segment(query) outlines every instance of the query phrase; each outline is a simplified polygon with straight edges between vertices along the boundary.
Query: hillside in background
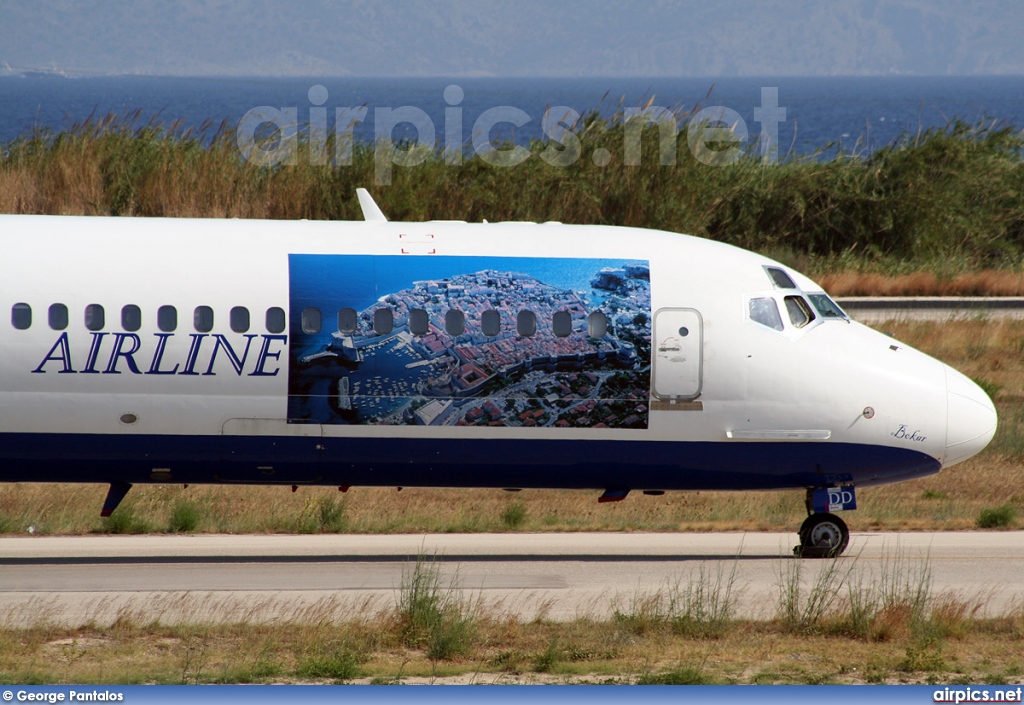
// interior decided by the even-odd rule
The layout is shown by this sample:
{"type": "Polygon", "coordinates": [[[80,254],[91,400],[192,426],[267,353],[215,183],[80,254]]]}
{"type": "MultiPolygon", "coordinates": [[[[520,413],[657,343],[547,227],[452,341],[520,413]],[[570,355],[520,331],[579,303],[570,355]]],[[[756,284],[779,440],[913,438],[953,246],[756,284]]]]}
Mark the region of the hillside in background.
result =
{"type": "Polygon", "coordinates": [[[858,0],[842,3],[813,0],[732,0],[714,3],[613,0],[596,5],[589,0],[494,2],[471,0],[410,0],[382,3],[353,0],[278,3],[267,0],[187,0],[173,3],[151,0],[76,3],[59,0],[41,0],[31,3],[1,0],[0,9],[0,70],[55,68],[82,72],[178,75],[255,75],[634,76],[953,75],[1024,73],[1024,5],[1011,0],[932,2],[925,0],[858,0]]]}

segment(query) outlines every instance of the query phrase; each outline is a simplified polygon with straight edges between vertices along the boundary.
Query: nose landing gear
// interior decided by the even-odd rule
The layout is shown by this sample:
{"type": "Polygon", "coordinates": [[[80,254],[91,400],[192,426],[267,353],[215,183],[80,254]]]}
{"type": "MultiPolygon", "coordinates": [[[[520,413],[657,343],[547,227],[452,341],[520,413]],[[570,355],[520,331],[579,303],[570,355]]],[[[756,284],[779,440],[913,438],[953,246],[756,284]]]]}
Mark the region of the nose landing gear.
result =
{"type": "Polygon", "coordinates": [[[837,516],[829,513],[822,513],[809,515],[801,526],[799,532],[800,544],[794,547],[793,551],[795,556],[807,558],[826,558],[840,556],[848,546],[850,536],[849,531],[844,521],[837,516]]]}
{"type": "Polygon", "coordinates": [[[812,558],[825,558],[836,557],[842,554],[849,544],[850,533],[844,521],[828,510],[856,509],[856,501],[853,486],[843,488],[820,488],[807,490],[806,503],[808,515],[799,530],[800,544],[794,547],[793,552],[797,557],[812,558]]]}

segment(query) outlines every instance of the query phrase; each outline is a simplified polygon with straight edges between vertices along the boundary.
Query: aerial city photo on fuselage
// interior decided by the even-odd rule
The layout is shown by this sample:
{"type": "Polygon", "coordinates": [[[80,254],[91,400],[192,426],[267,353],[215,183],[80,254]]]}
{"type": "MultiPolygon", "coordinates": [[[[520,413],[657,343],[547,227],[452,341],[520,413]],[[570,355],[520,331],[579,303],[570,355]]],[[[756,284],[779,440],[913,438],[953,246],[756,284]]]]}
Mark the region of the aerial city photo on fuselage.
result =
{"type": "Polygon", "coordinates": [[[288,418],[292,423],[473,426],[647,428],[650,389],[651,299],[649,263],[633,260],[501,257],[313,255],[295,254],[289,256],[291,324],[288,418]],[[534,335],[520,335],[516,319],[525,311],[537,317],[534,335]],[[558,311],[571,315],[571,331],[556,331],[551,322],[558,311]],[[595,333],[587,324],[594,311],[605,315],[606,330],[595,333]],[[375,311],[390,310],[393,327],[375,325],[375,311]],[[347,309],[348,321],[335,325],[335,315],[347,309]],[[491,329],[481,323],[487,311],[492,320],[491,329]],[[448,325],[450,311],[457,311],[454,325],[448,325]],[[410,312],[421,318],[410,326],[410,312]]]}

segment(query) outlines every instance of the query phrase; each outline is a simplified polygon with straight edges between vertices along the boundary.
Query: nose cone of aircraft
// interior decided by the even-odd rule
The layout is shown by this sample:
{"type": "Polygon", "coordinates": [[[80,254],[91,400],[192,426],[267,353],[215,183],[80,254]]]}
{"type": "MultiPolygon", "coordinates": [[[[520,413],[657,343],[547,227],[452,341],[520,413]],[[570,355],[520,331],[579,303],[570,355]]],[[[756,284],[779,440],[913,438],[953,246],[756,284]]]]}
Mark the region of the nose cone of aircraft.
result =
{"type": "Polygon", "coordinates": [[[944,467],[967,459],[984,449],[994,436],[997,423],[997,413],[993,403],[989,397],[980,387],[967,377],[947,365],[946,370],[947,398],[947,433],[946,446],[943,462],[944,467]]]}

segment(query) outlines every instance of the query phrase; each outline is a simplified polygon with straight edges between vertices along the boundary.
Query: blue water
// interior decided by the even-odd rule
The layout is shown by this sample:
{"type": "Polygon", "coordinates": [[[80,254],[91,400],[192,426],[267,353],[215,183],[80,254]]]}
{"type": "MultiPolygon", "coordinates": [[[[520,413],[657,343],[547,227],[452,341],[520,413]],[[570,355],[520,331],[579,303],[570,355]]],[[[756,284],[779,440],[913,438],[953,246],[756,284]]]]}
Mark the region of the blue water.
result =
{"type": "MultiPolygon", "coordinates": [[[[236,125],[246,112],[257,107],[296,108],[300,125],[309,121],[310,88],[320,84],[328,90],[323,105],[332,118],[338,108],[368,106],[367,118],[354,126],[356,139],[373,141],[375,109],[413,106],[425,112],[434,126],[437,142],[445,141],[446,109],[460,111],[461,130],[454,130],[464,144],[471,139],[474,121],[487,109],[506,105],[523,111],[530,121],[517,128],[506,122],[493,128],[491,140],[512,138],[521,143],[543,136],[540,122],[547,106],[567,106],[582,114],[595,110],[609,116],[621,106],[634,107],[648,102],[671,109],[718,106],[730,107],[743,119],[752,138],[762,129],[753,112],[761,103],[761,88],[778,88],[778,105],[786,110],[786,119],[779,127],[781,153],[808,154],[840,141],[845,148],[866,152],[888,143],[902,134],[944,125],[954,117],[973,122],[986,117],[1024,127],[1024,77],[925,77],[760,78],[588,78],[584,79],[474,78],[179,78],[155,77],[28,78],[0,76],[0,144],[40,129],[59,132],[91,116],[140,110],[142,124],[154,118],[166,124],[179,120],[195,128],[207,121],[236,125]],[[454,107],[445,102],[444,89],[453,83],[462,89],[463,99],[454,107]]],[[[417,135],[409,125],[399,125],[392,134],[395,140],[417,135]]]]}
{"type": "Polygon", "coordinates": [[[373,305],[380,296],[412,287],[414,281],[439,280],[490,269],[527,275],[552,286],[571,291],[587,291],[590,298],[604,299],[600,293],[590,294],[590,282],[603,267],[620,267],[638,262],[631,260],[547,258],[543,257],[477,257],[439,256],[425,257],[340,255],[336,256],[310,255],[292,255],[291,264],[293,269],[291,278],[293,305],[300,309],[307,306],[319,306],[325,311],[350,306],[358,311],[373,305]]]}

